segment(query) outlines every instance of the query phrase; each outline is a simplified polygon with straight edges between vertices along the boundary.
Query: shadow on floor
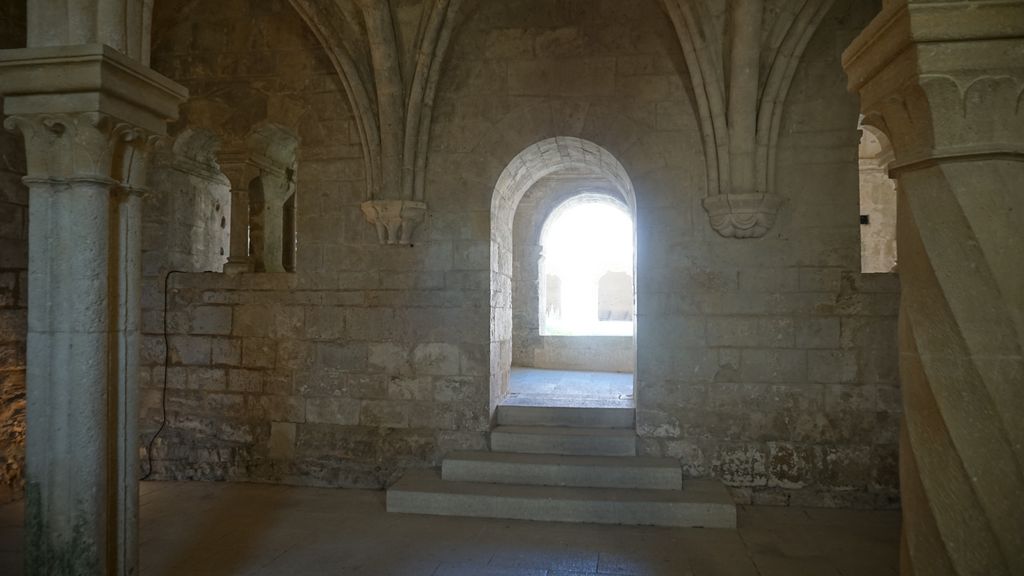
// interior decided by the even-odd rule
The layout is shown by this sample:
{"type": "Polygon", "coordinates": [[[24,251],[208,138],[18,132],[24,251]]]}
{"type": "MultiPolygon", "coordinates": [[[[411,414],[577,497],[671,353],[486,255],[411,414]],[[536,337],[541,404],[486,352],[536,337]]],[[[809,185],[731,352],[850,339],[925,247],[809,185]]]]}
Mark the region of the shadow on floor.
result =
{"type": "MultiPolygon", "coordinates": [[[[174,530],[177,538],[165,539],[160,537],[159,560],[144,556],[141,560],[145,576],[180,576],[200,568],[203,574],[241,575],[253,573],[284,551],[267,543],[273,539],[274,526],[280,526],[280,511],[289,509],[292,492],[281,490],[268,490],[257,486],[236,485],[234,490],[193,490],[179,502],[168,502],[167,494],[159,494],[160,500],[144,511],[148,517],[159,513],[174,530]],[[174,525],[187,526],[184,530],[174,525]]],[[[150,551],[154,546],[145,546],[150,551]]]]}

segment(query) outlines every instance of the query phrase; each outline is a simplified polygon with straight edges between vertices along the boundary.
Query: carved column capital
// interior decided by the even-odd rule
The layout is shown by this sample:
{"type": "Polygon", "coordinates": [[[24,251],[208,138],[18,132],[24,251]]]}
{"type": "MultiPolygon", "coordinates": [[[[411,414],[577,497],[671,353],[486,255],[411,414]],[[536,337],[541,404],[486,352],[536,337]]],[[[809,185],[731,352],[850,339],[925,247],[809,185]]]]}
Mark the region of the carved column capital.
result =
{"type": "Polygon", "coordinates": [[[29,276],[28,389],[33,391],[28,401],[29,455],[27,459],[27,506],[30,518],[26,566],[36,573],[137,574],[138,454],[137,403],[141,276],[141,193],[149,151],[188,94],[184,88],[113,49],[99,44],[0,51],[0,90],[4,97],[5,126],[21,133],[25,139],[31,216],[29,220],[29,276]]]}
{"type": "Polygon", "coordinates": [[[158,138],[165,133],[166,122],[177,117],[179,104],[188,96],[186,89],[107,46],[85,45],[81,46],[61,46],[0,51],[0,89],[4,98],[5,128],[21,133],[25,140],[28,179],[33,180],[69,181],[98,180],[136,192],[144,190],[146,161],[158,138]]]}
{"type": "Polygon", "coordinates": [[[124,148],[135,149],[139,144],[144,151],[148,151],[150,142],[149,136],[127,124],[118,122],[108,115],[96,112],[75,113],[45,113],[12,115],[5,119],[4,126],[7,130],[22,134],[25,143],[28,179],[57,181],[76,180],[115,180],[114,159],[120,157],[124,148]]]}
{"type": "Polygon", "coordinates": [[[953,159],[1024,155],[1024,116],[1021,109],[1021,95],[1024,90],[1024,61],[1018,47],[1024,35],[1024,2],[978,0],[968,10],[938,2],[896,2],[888,6],[843,53],[843,64],[849,77],[849,89],[860,94],[864,123],[877,127],[891,139],[896,159],[890,168],[894,176],[907,168],[953,159]],[[948,24],[951,17],[957,18],[957,25],[948,24]]]}
{"type": "Polygon", "coordinates": [[[380,244],[397,244],[408,245],[412,243],[412,237],[417,227],[422,223],[426,216],[427,206],[424,202],[401,200],[378,200],[362,202],[361,207],[364,215],[369,223],[375,226],[380,244]]]}

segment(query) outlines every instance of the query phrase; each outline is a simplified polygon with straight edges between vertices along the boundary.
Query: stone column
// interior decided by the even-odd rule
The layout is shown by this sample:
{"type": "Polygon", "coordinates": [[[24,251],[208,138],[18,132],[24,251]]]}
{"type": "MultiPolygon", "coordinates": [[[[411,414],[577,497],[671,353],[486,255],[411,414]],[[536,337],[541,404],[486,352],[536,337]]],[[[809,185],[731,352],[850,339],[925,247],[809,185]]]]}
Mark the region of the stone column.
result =
{"type": "Polygon", "coordinates": [[[230,182],[231,186],[229,257],[224,267],[224,273],[233,274],[253,271],[252,263],[249,254],[249,185],[251,180],[259,172],[248,164],[245,153],[218,154],[219,163],[222,171],[230,182]]]}
{"type": "Polygon", "coordinates": [[[230,255],[224,269],[225,273],[260,272],[285,272],[283,249],[285,226],[284,206],[294,189],[294,183],[288,170],[255,161],[251,158],[239,159],[234,155],[221,155],[221,167],[232,183],[230,255]],[[250,189],[250,185],[255,182],[259,189],[250,189]]]}
{"type": "Polygon", "coordinates": [[[288,129],[275,124],[265,123],[254,128],[245,139],[244,147],[236,146],[234,150],[219,154],[219,162],[222,170],[232,183],[231,254],[225,272],[285,272],[283,253],[284,205],[294,191],[296,162],[299,139],[288,129]]]}
{"type": "Polygon", "coordinates": [[[7,128],[19,131],[25,138],[29,193],[29,297],[27,437],[27,575],[137,574],[138,465],[137,398],[140,268],[141,201],[147,157],[155,136],[162,134],[188,92],[183,88],[107,46],[97,44],[0,51],[0,88],[3,92],[7,128]]]}
{"type": "Polygon", "coordinates": [[[1020,106],[1024,79],[1024,1],[984,0],[951,3],[934,0],[893,0],[843,54],[851,89],[859,92],[865,121],[888,135],[896,154],[889,173],[898,180],[898,238],[902,292],[900,329],[901,377],[905,415],[901,446],[901,490],[903,510],[902,575],[1024,575],[1024,277],[1024,107],[1020,106]]]}
{"type": "Polygon", "coordinates": [[[293,190],[293,183],[289,178],[289,173],[282,171],[264,171],[261,181],[262,185],[262,205],[259,217],[262,235],[259,244],[259,253],[254,255],[258,271],[277,273],[285,272],[283,252],[284,242],[284,206],[293,190]]]}

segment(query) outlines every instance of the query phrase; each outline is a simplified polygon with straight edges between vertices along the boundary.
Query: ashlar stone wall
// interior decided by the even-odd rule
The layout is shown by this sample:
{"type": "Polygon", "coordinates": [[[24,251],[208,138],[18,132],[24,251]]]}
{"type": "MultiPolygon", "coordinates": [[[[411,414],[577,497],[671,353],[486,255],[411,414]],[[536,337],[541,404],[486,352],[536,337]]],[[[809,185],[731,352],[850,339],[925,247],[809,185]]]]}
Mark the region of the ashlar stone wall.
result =
{"type": "MultiPolygon", "coordinates": [[[[23,488],[25,425],[25,347],[27,332],[27,263],[28,191],[21,181],[25,171],[24,147],[19,136],[0,130],[0,504],[21,496],[23,488]]],[[[25,46],[25,3],[7,2],[0,5],[0,49],[20,48],[25,46]]]]}
{"type": "MultiPolygon", "coordinates": [[[[449,449],[483,447],[487,426],[487,325],[471,319],[487,310],[487,277],[486,256],[461,240],[473,229],[486,236],[486,222],[427,222],[415,247],[382,246],[360,211],[365,185],[359,137],[342,85],[312,33],[286,2],[233,1],[203,7],[201,14],[168,2],[156,12],[154,67],[188,86],[192,94],[179,129],[209,129],[226,149],[260,123],[271,122],[294,131],[300,139],[297,166],[297,258],[295,274],[176,275],[171,278],[168,354],[160,331],[150,324],[144,344],[144,421],[149,435],[160,425],[164,363],[167,357],[168,425],[154,447],[155,475],[165,478],[263,480],[311,484],[380,487],[403,467],[430,464],[449,449]]],[[[158,311],[163,301],[155,296],[146,308],[158,311]]]]}
{"type": "Polygon", "coordinates": [[[789,93],[783,115],[778,154],[778,189],[788,199],[773,229],[762,239],[740,242],[724,240],[707,229],[697,208],[693,233],[658,216],[655,227],[641,225],[640,263],[653,276],[639,281],[639,427],[650,453],[679,456],[689,474],[718,476],[757,503],[894,506],[898,491],[897,461],[900,402],[896,340],[898,281],[894,275],[861,275],[859,257],[857,100],[844,93],[845,79],[840,69],[840,53],[878,7],[866,2],[837,2],[810,42],[789,93]]]}
{"type": "Polygon", "coordinates": [[[428,216],[411,246],[382,246],[358,209],[366,191],[361,148],[343,88],[315,38],[284,1],[231,0],[215,4],[157,3],[154,67],[190,88],[193,96],[177,129],[209,129],[225,142],[265,120],[290,128],[300,136],[295,274],[181,275],[172,278],[167,378],[163,379],[164,337],[149,326],[145,344],[144,432],[159,426],[161,386],[168,386],[168,425],[154,451],[158,477],[254,480],[349,486],[382,486],[404,467],[434,465],[452,448],[484,448],[490,423],[491,373],[503,370],[490,361],[491,200],[500,174],[521,151],[549,138],[570,136],[598,144],[622,163],[635,188],[637,239],[637,427],[643,453],[679,458],[688,475],[721,477],[741,499],[763,503],[886,506],[896,502],[899,401],[895,351],[898,284],[893,275],[860,275],[856,100],[847,93],[838,55],[878,8],[874,3],[839,0],[811,41],[786,102],[778,153],[779,192],[788,199],[774,227],[762,239],[723,239],[711,228],[700,202],[708,192],[700,129],[677,36],[658,2],[514,0],[476,3],[457,29],[438,89],[427,168],[428,216]]]}

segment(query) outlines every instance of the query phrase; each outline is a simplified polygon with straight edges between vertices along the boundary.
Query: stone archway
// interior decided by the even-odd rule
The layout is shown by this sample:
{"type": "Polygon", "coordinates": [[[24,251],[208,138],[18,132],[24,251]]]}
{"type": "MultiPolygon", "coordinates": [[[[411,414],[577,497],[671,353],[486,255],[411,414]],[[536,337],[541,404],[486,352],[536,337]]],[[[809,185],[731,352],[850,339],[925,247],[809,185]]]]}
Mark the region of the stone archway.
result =
{"type": "Polygon", "coordinates": [[[555,137],[531,145],[514,157],[499,177],[492,196],[491,209],[490,326],[490,412],[493,416],[499,402],[508,392],[512,357],[513,225],[516,209],[523,197],[531,187],[544,177],[565,171],[608,180],[621,195],[635,219],[636,199],[632,182],[622,164],[608,151],[596,143],[574,137],[555,137]]]}

